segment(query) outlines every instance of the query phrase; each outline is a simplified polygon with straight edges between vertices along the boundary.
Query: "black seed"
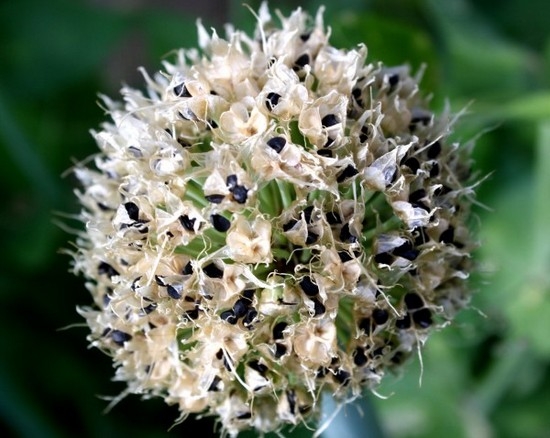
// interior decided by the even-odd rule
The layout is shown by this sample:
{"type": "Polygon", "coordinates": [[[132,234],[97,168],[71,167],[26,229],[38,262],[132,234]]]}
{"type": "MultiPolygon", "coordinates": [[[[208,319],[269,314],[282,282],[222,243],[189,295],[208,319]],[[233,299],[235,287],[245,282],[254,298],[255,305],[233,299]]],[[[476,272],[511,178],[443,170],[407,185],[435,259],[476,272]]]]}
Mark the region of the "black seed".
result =
{"type": "Polygon", "coordinates": [[[384,252],[376,255],[375,255],[374,259],[376,263],[381,264],[390,265],[392,264],[394,260],[393,256],[389,253],[388,252],[384,252]]]}
{"type": "Polygon", "coordinates": [[[191,95],[185,86],[185,84],[184,83],[180,83],[173,88],[173,91],[176,96],[183,97],[191,97],[191,95]]]}
{"type": "Polygon", "coordinates": [[[171,285],[167,285],[167,292],[170,297],[174,299],[180,299],[182,295],[181,294],[176,288],[171,285]]]}
{"type": "Polygon", "coordinates": [[[325,149],[319,149],[317,152],[318,155],[325,157],[332,158],[333,154],[331,150],[325,149]]]}
{"type": "Polygon", "coordinates": [[[439,171],[440,171],[438,163],[434,163],[431,168],[430,171],[430,177],[434,178],[435,177],[439,175],[439,171]]]}
{"type": "Polygon", "coordinates": [[[397,365],[401,363],[403,363],[402,362],[404,358],[403,352],[399,351],[392,356],[391,361],[393,363],[397,365]]]}
{"type": "Polygon", "coordinates": [[[310,58],[308,54],[307,53],[302,55],[295,61],[293,68],[294,71],[298,71],[300,70],[306,65],[310,63],[310,58]]]}
{"type": "Polygon", "coordinates": [[[418,246],[425,243],[429,240],[429,236],[428,235],[425,227],[418,227],[413,230],[414,240],[414,246],[418,246]]]}
{"type": "Polygon", "coordinates": [[[238,182],[237,175],[233,174],[229,175],[228,175],[226,179],[226,184],[230,191],[231,191],[236,187],[238,182]]]}
{"type": "Polygon", "coordinates": [[[359,135],[359,139],[361,143],[363,143],[367,141],[370,135],[370,130],[367,126],[363,126],[361,129],[361,134],[359,135]]]}
{"type": "Polygon", "coordinates": [[[225,197],[225,195],[219,194],[215,194],[211,195],[205,195],[205,198],[210,202],[216,204],[220,204],[223,200],[225,197]]]}
{"type": "Polygon", "coordinates": [[[248,290],[244,290],[241,295],[245,299],[251,304],[254,296],[255,290],[253,289],[246,289],[248,290]]]}
{"type": "Polygon", "coordinates": [[[280,153],[286,144],[286,139],[283,137],[274,137],[267,141],[267,145],[275,151],[275,152],[280,153]]]}
{"type": "Polygon", "coordinates": [[[413,312],[412,317],[416,325],[417,325],[421,328],[428,328],[432,323],[432,316],[431,312],[428,308],[424,308],[413,312]]]}
{"type": "Polygon", "coordinates": [[[290,221],[283,225],[283,231],[288,231],[294,227],[296,225],[297,221],[298,220],[292,219],[290,221]]]}
{"type": "Polygon", "coordinates": [[[194,320],[198,318],[199,314],[199,310],[197,306],[193,309],[189,310],[188,309],[185,313],[188,318],[194,320]]]}
{"type": "Polygon", "coordinates": [[[224,356],[223,351],[222,349],[219,349],[216,354],[216,358],[219,360],[221,360],[223,356],[224,356]]]}
{"type": "Polygon", "coordinates": [[[307,237],[305,243],[309,245],[310,244],[312,244],[318,240],[319,236],[318,234],[309,230],[308,231],[307,237]]]}
{"type": "Polygon", "coordinates": [[[177,141],[179,145],[185,148],[190,147],[191,147],[191,144],[185,140],[181,138],[178,138],[177,141]]]}
{"type": "Polygon", "coordinates": [[[350,243],[354,243],[357,241],[357,237],[351,234],[349,227],[349,223],[348,225],[347,223],[342,226],[341,231],[339,235],[340,240],[343,242],[350,243]]]}
{"type": "Polygon", "coordinates": [[[236,317],[236,318],[240,318],[246,315],[250,302],[249,300],[241,298],[239,298],[235,303],[233,308],[233,312],[236,317]]]}
{"type": "Polygon", "coordinates": [[[287,398],[287,400],[289,404],[289,410],[292,415],[296,414],[295,413],[296,403],[296,394],[294,390],[290,390],[286,392],[287,398]]]}
{"type": "Polygon", "coordinates": [[[311,218],[314,207],[312,206],[307,206],[303,211],[304,216],[306,223],[311,223],[311,218]]]}
{"type": "Polygon", "coordinates": [[[236,416],[236,419],[241,420],[250,419],[252,416],[251,412],[244,412],[246,413],[242,413],[236,416]]]}
{"type": "Polygon", "coordinates": [[[392,89],[398,84],[399,80],[399,75],[396,73],[395,73],[388,76],[388,82],[390,86],[391,90],[392,89]]]}
{"type": "Polygon", "coordinates": [[[238,203],[243,204],[246,202],[247,198],[248,189],[242,185],[237,185],[232,189],[233,199],[238,203]]]}
{"type": "Polygon", "coordinates": [[[210,264],[204,267],[203,266],[203,271],[208,277],[215,278],[223,278],[223,270],[213,263],[210,263],[210,264]]]}
{"type": "Polygon", "coordinates": [[[256,371],[264,377],[268,370],[268,368],[266,365],[262,364],[257,360],[252,360],[248,362],[248,366],[256,371]]]}
{"type": "Polygon", "coordinates": [[[328,137],[326,142],[323,147],[325,148],[329,148],[334,142],[335,140],[329,137],[328,137]]]}
{"type": "Polygon", "coordinates": [[[450,187],[443,185],[439,187],[438,187],[434,190],[434,194],[437,196],[440,196],[445,195],[451,192],[452,190],[450,187]]]}
{"type": "Polygon", "coordinates": [[[377,325],[382,325],[386,323],[389,317],[388,313],[385,309],[381,309],[375,308],[372,313],[372,317],[374,321],[377,325]]]}
{"type": "Polygon", "coordinates": [[[327,212],[326,215],[327,222],[331,225],[341,224],[342,222],[340,216],[337,212],[331,211],[333,212],[327,212]]]}
{"type": "Polygon", "coordinates": [[[212,214],[210,218],[212,224],[217,231],[221,232],[225,232],[230,228],[231,224],[229,220],[223,216],[219,214],[212,214]]]}
{"type": "Polygon", "coordinates": [[[448,244],[452,244],[454,240],[454,228],[453,226],[449,226],[444,232],[442,232],[439,238],[439,241],[448,244]]]}
{"type": "Polygon", "coordinates": [[[322,126],[326,128],[329,127],[333,126],[339,123],[339,121],[335,114],[328,114],[321,119],[322,126]]]}
{"type": "Polygon", "coordinates": [[[211,120],[208,121],[208,126],[209,124],[208,128],[212,129],[216,129],[218,126],[217,122],[211,119],[211,120]]]}
{"type": "Polygon", "coordinates": [[[364,317],[366,318],[362,318],[359,323],[359,329],[363,330],[367,336],[368,335],[371,333],[372,328],[371,319],[368,317],[364,317]]]}
{"type": "Polygon", "coordinates": [[[338,174],[337,178],[337,182],[340,183],[347,179],[352,177],[358,174],[359,172],[354,166],[350,164],[343,171],[338,174]]]}
{"type": "Polygon", "coordinates": [[[413,292],[410,292],[405,295],[404,300],[406,306],[408,310],[418,309],[423,307],[424,303],[421,297],[417,293],[413,292]]]}
{"type": "Polygon", "coordinates": [[[339,250],[338,255],[342,263],[344,263],[353,259],[351,255],[346,251],[340,251],[339,250]]]}
{"type": "Polygon", "coordinates": [[[325,313],[326,309],[326,307],[316,298],[315,297],[312,301],[314,302],[314,316],[317,316],[322,314],[325,313]]]}
{"type": "Polygon", "coordinates": [[[191,275],[193,272],[193,268],[190,260],[185,266],[182,271],[182,274],[185,275],[191,275]]]}
{"type": "Polygon", "coordinates": [[[112,330],[114,331],[110,332],[110,336],[114,343],[122,347],[124,343],[131,340],[132,338],[133,337],[129,334],[125,332],[118,330],[112,330]]]}
{"type": "Polygon", "coordinates": [[[361,105],[362,91],[361,89],[356,87],[352,89],[352,95],[359,105],[360,103],[361,105]]]}
{"type": "Polygon", "coordinates": [[[221,378],[217,376],[215,376],[211,384],[208,389],[208,391],[212,391],[215,392],[220,390],[220,388],[218,386],[221,381],[221,378]]]}
{"type": "Polygon", "coordinates": [[[406,314],[403,318],[399,319],[396,320],[395,323],[396,328],[401,329],[406,329],[410,328],[411,324],[410,314],[406,314]]]}
{"type": "Polygon", "coordinates": [[[196,219],[194,218],[190,219],[188,215],[183,215],[179,217],[179,221],[184,228],[189,231],[194,231],[194,226],[196,219]]]}
{"type": "Polygon", "coordinates": [[[403,160],[400,164],[409,167],[413,174],[416,174],[420,167],[420,163],[419,162],[416,158],[412,157],[403,160]]]}
{"type": "Polygon", "coordinates": [[[161,276],[155,275],[155,281],[157,285],[164,287],[166,286],[166,284],[161,276]]]}
{"type": "Polygon", "coordinates": [[[274,354],[276,358],[279,358],[286,354],[287,350],[287,347],[284,345],[280,343],[275,343],[275,352],[274,354]]]}
{"type": "Polygon", "coordinates": [[[98,266],[98,274],[100,275],[104,274],[108,276],[109,277],[111,277],[119,275],[119,272],[115,269],[109,264],[105,262],[101,262],[98,266]]]}
{"type": "Polygon", "coordinates": [[[379,357],[383,355],[384,353],[384,346],[381,346],[372,351],[372,357],[379,357]]]}
{"type": "Polygon", "coordinates": [[[249,326],[256,318],[258,314],[257,310],[253,308],[249,308],[246,314],[243,319],[243,323],[245,326],[249,326]]]}
{"type": "Polygon", "coordinates": [[[343,386],[347,386],[349,383],[351,379],[351,374],[348,372],[340,368],[340,370],[339,368],[334,376],[337,381],[343,386]]]}
{"type": "Polygon", "coordinates": [[[108,211],[112,210],[111,208],[103,203],[99,202],[97,202],[97,205],[100,210],[104,211],[108,211]]]}
{"type": "Polygon", "coordinates": [[[138,221],[139,219],[139,209],[137,205],[133,202],[128,202],[124,204],[124,206],[130,219],[134,221],[138,221]]]}
{"type": "Polygon", "coordinates": [[[409,202],[414,203],[419,201],[423,198],[426,197],[426,191],[423,189],[419,189],[409,194],[409,202]]]}
{"type": "Polygon", "coordinates": [[[233,325],[235,325],[236,324],[238,320],[233,311],[234,310],[225,310],[227,311],[223,311],[220,315],[220,318],[225,321],[233,325]]]}
{"type": "Polygon", "coordinates": [[[414,248],[413,247],[411,241],[407,241],[398,247],[393,249],[392,252],[393,255],[404,258],[411,261],[415,260],[419,256],[420,251],[414,248]]]}
{"type": "Polygon", "coordinates": [[[427,157],[430,159],[434,159],[438,157],[441,152],[441,144],[437,141],[436,141],[428,148],[427,153],[427,157]]]}
{"type": "Polygon", "coordinates": [[[430,114],[424,113],[423,112],[416,115],[415,115],[411,118],[411,122],[410,126],[411,128],[411,125],[413,130],[415,126],[416,125],[420,123],[426,125],[430,122],[432,117],[430,114]]]}
{"type": "Polygon", "coordinates": [[[361,347],[357,347],[353,358],[355,365],[360,367],[365,365],[366,364],[368,360],[366,354],[365,356],[364,349],[361,347]]]}
{"type": "Polygon", "coordinates": [[[267,98],[265,102],[266,106],[269,111],[272,111],[274,107],[278,104],[279,100],[282,96],[277,93],[273,92],[271,92],[267,94],[267,98]]]}
{"type": "Polygon", "coordinates": [[[283,339],[284,337],[284,331],[288,325],[286,322],[282,321],[278,323],[273,327],[273,339],[277,340],[279,339],[283,339]]]}
{"type": "Polygon", "coordinates": [[[312,282],[311,278],[308,276],[304,276],[306,277],[303,277],[299,284],[300,284],[301,289],[303,290],[306,295],[311,297],[315,296],[319,293],[319,289],[317,285],[316,284],[312,282]]]}
{"type": "Polygon", "coordinates": [[[311,35],[311,33],[305,33],[300,35],[300,39],[304,42],[307,42],[309,39],[311,35]]]}

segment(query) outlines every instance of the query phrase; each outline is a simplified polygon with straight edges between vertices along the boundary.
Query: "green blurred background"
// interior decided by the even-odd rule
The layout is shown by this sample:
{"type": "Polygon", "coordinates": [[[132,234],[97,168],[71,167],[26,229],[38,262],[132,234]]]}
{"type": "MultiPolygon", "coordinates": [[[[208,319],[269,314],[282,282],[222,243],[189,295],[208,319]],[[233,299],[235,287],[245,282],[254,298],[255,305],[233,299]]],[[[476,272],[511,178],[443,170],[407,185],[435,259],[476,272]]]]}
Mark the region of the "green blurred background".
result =
{"type": "MultiPolygon", "coordinates": [[[[374,412],[381,428],[377,433],[370,416],[360,417],[355,406],[345,408],[343,420],[327,431],[326,437],[346,438],[375,436],[400,437],[550,437],[550,135],[550,3],[546,0],[446,0],[345,0],[327,5],[326,21],[332,28],[331,44],[344,48],[366,41],[370,60],[380,60],[390,65],[409,63],[414,70],[427,63],[422,89],[434,94],[433,107],[441,109],[448,97],[454,112],[468,107],[454,135],[461,142],[476,138],[475,161],[480,177],[488,176],[480,186],[474,224],[482,245],[474,255],[480,268],[471,281],[476,293],[471,310],[464,311],[453,325],[429,339],[423,356],[422,386],[419,359],[412,361],[403,376],[389,377],[379,391],[387,400],[368,395],[371,405],[358,404],[368,414],[374,412]]],[[[19,437],[146,437],[185,436],[192,428],[205,438],[213,434],[212,420],[192,420],[167,432],[178,412],[157,400],[140,401],[135,395],[122,400],[107,416],[103,412],[108,402],[101,397],[118,395],[124,385],[110,381],[113,372],[110,360],[99,351],[87,349],[86,330],[74,307],[91,303],[81,279],[68,274],[69,258],[58,253],[72,238],[56,222],[78,227],[78,223],[62,216],[79,211],[72,192],[76,181],[70,176],[61,176],[73,163],[96,151],[89,131],[106,119],[96,102],[98,91],[116,98],[123,82],[136,86],[143,85],[136,68],[141,65],[154,72],[173,48],[196,46],[195,19],[200,15],[206,25],[220,27],[228,20],[249,31],[254,27],[253,18],[240,0],[212,1],[78,0],[20,0],[0,3],[0,379],[0,434],[19,437]]],[[[288,1],[271,3],[286,12],[299,4],[288,1]]],[[[321,2],[305,0],[301,5],[313,13],[321,2]]],[[[312,436],[310,431],[296,430],[291,436],[312,436]]],[[[255,9],[258,1],[247,1],[255,9]]]]}

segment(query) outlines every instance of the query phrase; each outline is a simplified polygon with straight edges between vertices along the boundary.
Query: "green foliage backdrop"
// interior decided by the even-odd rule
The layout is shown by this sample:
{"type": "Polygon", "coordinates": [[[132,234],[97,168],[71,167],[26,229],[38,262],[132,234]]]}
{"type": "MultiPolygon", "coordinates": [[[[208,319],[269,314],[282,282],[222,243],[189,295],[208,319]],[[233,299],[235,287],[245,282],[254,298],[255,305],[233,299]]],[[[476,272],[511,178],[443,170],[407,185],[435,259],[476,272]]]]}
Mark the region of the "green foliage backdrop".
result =
{"type": "MultiPolygon", "coordinates": [[[[406,62],[416,69],[427,63],[422,87],[434,95],[433,108],[442,108],[447,97],[454,111],[467,108],[455,135],[460,142],[476,138],[475,161],[480,177],[487,176],[480,185],[475,224],[482,247],[473,255],[480,268],[471,282],[477,291],[471,310],[463,312],[456,323],[429,339],[422,360],[412,361],[405,375],[388,378],[379,392],[386,400],[369,395],[368,402],[345,407],[335,426],[324,435],[337,438],[372,436],[405,437],[545,437],[550,433],[550,232],[550,37],[547,21],[550,14],[550,2],[543,0],[477,0],[347,0],[327,4],[326,22],[332,27],[332,44],[346,48],[366,41],[370,60],[378,59],[390,65],[406,62]]],[[[72,193],[75,181],[63,172],[96,150],[88,131],[105,119],[96,103],[98,91],[115,97],[122,82],[141,84],[134,68],[143,64],[151,71],[160,67],[160,59],[176,47],[192,47],[196,42],[194,23],[197,17],[180,8],[177,13],[150,2],[22,0],[0,3],[0,428],[17,437],[146,437],[181,436],[192,427],[206,437],[213,433],[211,420],[194,420],[167,432],[178,413],[158,400],[140,401],[134,396],[126,398],[107,415],[102,413],[108,402],[98,396],[118,395],[123,386],[110,382],[111,362],[98,351],[88,349],[75,305],[90,303],[82,281],[67,274],[69,258],[58,253],[71,237],[55,222],[77,227],[79,223],[61,215],[79,211],[72,193]]],[[[254,26],[251,14],[237,0],[224,3],[225,18],[248,30],[254,26]]],[[[304,1],[301,5],[313,12],[321,1],[304,1]]],[[[276,3],[285,12],[298,5],[290,1],[276,3]]],[[[311,436],[311,432],[297,428],[290,436],[311,436]]],[[[205,24],[218,24],[214,18],[204,17],[205,24]]]]}

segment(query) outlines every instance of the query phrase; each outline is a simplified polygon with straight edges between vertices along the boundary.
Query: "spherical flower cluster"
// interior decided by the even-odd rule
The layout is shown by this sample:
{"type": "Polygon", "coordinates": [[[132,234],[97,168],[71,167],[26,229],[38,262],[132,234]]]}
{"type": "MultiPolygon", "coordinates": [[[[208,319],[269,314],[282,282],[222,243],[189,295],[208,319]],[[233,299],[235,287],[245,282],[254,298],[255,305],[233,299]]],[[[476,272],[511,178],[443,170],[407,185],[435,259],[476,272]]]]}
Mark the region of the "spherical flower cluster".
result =
{"type": "Polygon", "coordinates": [[[317,418],[321,393],[325,390],[343,402],[377,386],[386,372],[396,368],[417,351],[433,330],[446,325],[469,300],[466,286],[473,243],[466,223],[473,193],[467,149],[448,140],[453,119],[447,114],[437,117],[430,111],[407,67],[367,63],[365,46],[345,51],[330,46],[321,11],[313,19],[299,9],[274,21],[265,5],[260,9],[254,38],[230,28],[226,40],[198,25],[200,50],[182,50],[153,79],[145,73],[147,92],[123,88],[124,103],[104,99],[112,121],[93,134],[101,151],[94,159],[94,169],[80,164],[75,172],[83,187],[78,193],[87,230],[77,239],[74,268],[86,277],[95,306],[79,309],[91,329],[90,342],[114,358],[117,380],[126,381],[130,393],[161,397],[180,408],[182,418],[191,413],[217,416],[224,431],[232,436],[249,427],[264,432],[317,418]]]}

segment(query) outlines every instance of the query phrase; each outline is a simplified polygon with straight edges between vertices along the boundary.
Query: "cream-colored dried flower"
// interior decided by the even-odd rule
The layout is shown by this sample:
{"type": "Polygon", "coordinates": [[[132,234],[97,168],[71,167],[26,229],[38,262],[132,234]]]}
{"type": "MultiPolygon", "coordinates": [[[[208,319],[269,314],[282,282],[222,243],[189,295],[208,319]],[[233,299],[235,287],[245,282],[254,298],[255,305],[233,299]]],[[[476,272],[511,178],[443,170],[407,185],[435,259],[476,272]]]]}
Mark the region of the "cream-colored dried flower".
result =
{"type": "Polygon", "coordinates": [[[113,357],[117,379],[127,382],[130,392],[161,397],[180,408],[182,417],[194,413],[218,416],[224,431],[232,436],[249,427],[265,433],[292,424],[317,420],[321,392],[326,389],[345,402],[376,386],[387,371],[398,367],[424,343],[431,331],[448,323],[467,303],[470,295],[466,286],[473,244],[467,225],[472,193],[469,177],[468,149],[448,140],[452,121],[450,114],[432,115],[407,67],[390,67],[366,61],[366,47],[343,51],[329,45],[321,10],[313,20],[300,9],[273,21],[265,4],[260,9],[255,37],[231,30],[226,40],[199,25],[200,50],[182,51],[153,78],[146,75],[147,92],[123,88],[123,103],[104,99],[112,120],[94,135],[100,149],[92,167],[79,166],[75,171],[84,188],[78,193],[87,230],[78,238],[74,266],[87,280],[95,305],[79,309],[91,329],[90,342],[113,357]]]}

